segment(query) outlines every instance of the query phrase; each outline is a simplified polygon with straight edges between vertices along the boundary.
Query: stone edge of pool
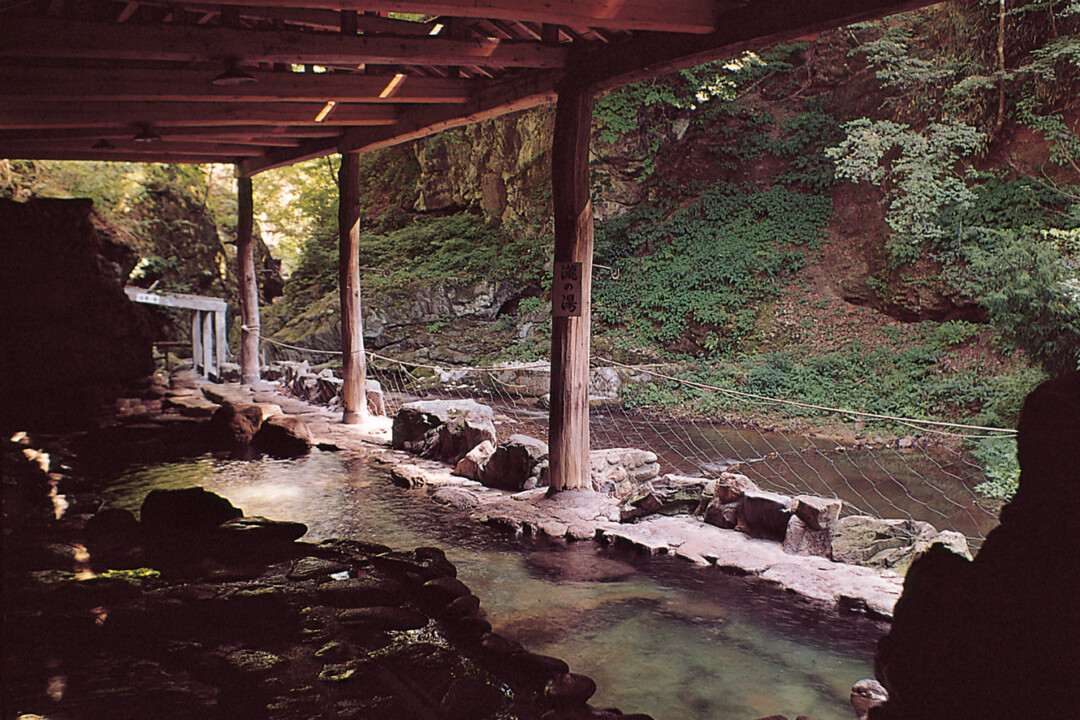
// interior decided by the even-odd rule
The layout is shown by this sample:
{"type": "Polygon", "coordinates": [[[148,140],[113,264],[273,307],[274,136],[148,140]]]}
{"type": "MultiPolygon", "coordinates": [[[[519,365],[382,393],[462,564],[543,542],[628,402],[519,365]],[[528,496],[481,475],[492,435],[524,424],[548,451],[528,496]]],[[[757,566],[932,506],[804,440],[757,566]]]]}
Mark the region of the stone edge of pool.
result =
{"type": "Polygon", "coordinates": [[[840,608],[862,612],[889,620],[903,587],[903,577],[893,572],[836,562],[823,557],[786,554],[778,543],[701,523],[686,516],[650,516],[633,523],[620,523],[617,499],[591,490],[564,491],[548,498],[545,488],[517,492],[495,489],[453,474],[452,468],[442,462],[420,459],[408,453],[390,449],[391,418],[370,415],[354,426],[340,423],[339,413],[284,394],[276,384],[264,382],[250,389],[236,384],[202,385],[208,392],[190,389],[219,403],[256,403],[278,406],[283,414],[297,416],[306,422],[317,444],[371,455],[412,485],[431,486],[433,500],[466,511],[477,523],[504,528],[518,534],[546,535],[553,538],[627,544],[655,555],[666,555],[701,566],[713,565],[727,572],[760,578],[790,592],[840,608]]]}

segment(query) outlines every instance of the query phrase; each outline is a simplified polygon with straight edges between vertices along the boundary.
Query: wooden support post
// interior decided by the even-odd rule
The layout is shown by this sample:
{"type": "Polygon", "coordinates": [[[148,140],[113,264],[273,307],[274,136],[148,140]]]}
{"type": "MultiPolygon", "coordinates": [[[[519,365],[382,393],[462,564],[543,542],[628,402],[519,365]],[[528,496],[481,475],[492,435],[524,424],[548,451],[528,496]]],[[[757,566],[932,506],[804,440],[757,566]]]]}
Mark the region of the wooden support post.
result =
{"type": "Polygon", "coordinates": [[[201,374],[205,374],[205,369],[203,363],[203,350],[202,346],[203,338],[202,323],[203,319],[201,310],[194,310],[192,313],[192,328],[191,332],[192,344],[192,358],[194,369],[201,374]]]}
{"type": "Polygon", "coordinates": [[[214,356],[214,342],[213,313],[208,311],[199,311],[202,317],[201,321],[202,329],[202,348],[203,354],[202,361],[204,370],[202,375],[209,377],[218,375],[218,368],[215,367],[214,356]]]}
{"type": "Polygon", "coordinates": [[[226,315],[224,311],[216,311],[213,313],[215,337],[214,350],[215,363],[218,369],[219,378],[223,376],[223,367],[226,360],[227,337],[226,328],[226,315]]]}
{"type": "Polygon", "coordinates": [[[342,422],[348,424],[358,424],[367,414],[366,389],[366,364],[362,328],[361,296],[359,268],[359,181],[360,177],[359,156],[355,153],[344,153],[341,157],[339,176],[339,279],[343,373],[343,398],[344,410],[342,422]]]}
{"type": "Polygon", "coordinates": [[[564,286],[557,274],[552,292],[553,302],[561,306],[553,308],[552,332],[549,440],[550,454],[550,484],[553,491],[590,487],[588,386],[589,380],[591,277],[593,246],[593,219],[589,194],[588,159],[593,93],[584,87],[560,90],[557,101],[552,150],[552,178],[555,231],[554,259],[559,272],[566,268],[577,276],[580,286],[574,286],[573,297],[557,300],[557,291],[564,286]]]}
{"type": "Polygon", "coordinates": [[[253,232],[253,192],[251,177],[238,177],[237,252],[239,295],[242,326],[240,355],[241,375],[241,383],[247,385],[258,382],[260,378],[259,345],[260,321],[257,278],[255,268],[252,238],[253,232]]]}

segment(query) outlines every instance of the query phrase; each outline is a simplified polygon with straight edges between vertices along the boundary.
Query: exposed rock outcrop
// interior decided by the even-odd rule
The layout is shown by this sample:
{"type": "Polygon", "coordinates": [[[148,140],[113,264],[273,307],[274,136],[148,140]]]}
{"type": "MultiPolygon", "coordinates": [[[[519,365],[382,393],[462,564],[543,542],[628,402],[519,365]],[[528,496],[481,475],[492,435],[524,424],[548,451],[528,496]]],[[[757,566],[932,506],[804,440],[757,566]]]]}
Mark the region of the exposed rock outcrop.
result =
{"type": "Polygon", "coordinates": [[[0,398],[0,423],[9,428],[17,420],[22,429],[37,422],[81,423],[115,398],[118,389],[153,373],[151,324],[145,310],[130,302],[123,291],[123,283],[137,259],[130,251],[100,235],[93,225],[91,200],[35,200],[21,203],[0,198],[0,304],[4,309],[3,331],[0,335],[0,398]]]}

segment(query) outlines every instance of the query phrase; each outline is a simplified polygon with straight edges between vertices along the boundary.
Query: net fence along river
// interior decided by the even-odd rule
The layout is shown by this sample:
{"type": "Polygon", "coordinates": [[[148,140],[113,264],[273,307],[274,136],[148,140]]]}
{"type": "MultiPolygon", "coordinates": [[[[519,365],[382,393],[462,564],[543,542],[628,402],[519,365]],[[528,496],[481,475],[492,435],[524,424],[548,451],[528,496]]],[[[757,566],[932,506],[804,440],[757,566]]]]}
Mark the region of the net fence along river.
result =
{"type": "Polygon", "coordinates": [[[817,720],[850,720],[855,716],[847,699],[853,682],[872,675],[873,647],[887,627],[861,616],[841,616],[757,581],[724,575],[713,568],[696,568],[674,560],[649,558],[588,542],[572,544],[531,538],[513,538],[476,524],[460,512],[434,504],[424,489],[402,490],[366,458],[350,454],[317,451],[298,460],[226,460],[208,457],[133,470],[117,480],[106,499],[109,506],[136,510],[150,489],[202,486],[229,499],[248,514],[304,522],[310,529],[304,540],[314,542],[329,537],[354,537],[405,549],[426,545],[441,546],[458,568],[460,576],[480,598],[495,631],[527,644],[531,650],[564,658],[574,671],[594,678],[600,687],[591,704],[648,713],[660,720],[746,720],[776,714],[813,717],[817,720]]]}

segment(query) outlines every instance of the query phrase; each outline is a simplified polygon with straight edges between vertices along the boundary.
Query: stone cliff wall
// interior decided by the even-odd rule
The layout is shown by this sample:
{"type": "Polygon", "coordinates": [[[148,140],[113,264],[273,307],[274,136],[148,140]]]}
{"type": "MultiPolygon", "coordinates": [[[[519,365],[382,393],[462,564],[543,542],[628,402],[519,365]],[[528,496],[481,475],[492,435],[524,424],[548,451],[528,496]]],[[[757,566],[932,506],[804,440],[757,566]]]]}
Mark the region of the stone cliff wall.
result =
{"type": "Polygon", "coordinates": [[[4,329],[0,341],[0,396],[3,400],[2,424],[67,421],[94,410],[110,386],[127,383],[150,374],[153,369],[150,325],[145,312],[129,301],[123,291],[123,283],[135,260],[130,251],[99,236],[91,220],[92,204],[89,200],[54,200],[38,199],[23,203],[0,199],[0,303],[4,316],[4,329]]]}

